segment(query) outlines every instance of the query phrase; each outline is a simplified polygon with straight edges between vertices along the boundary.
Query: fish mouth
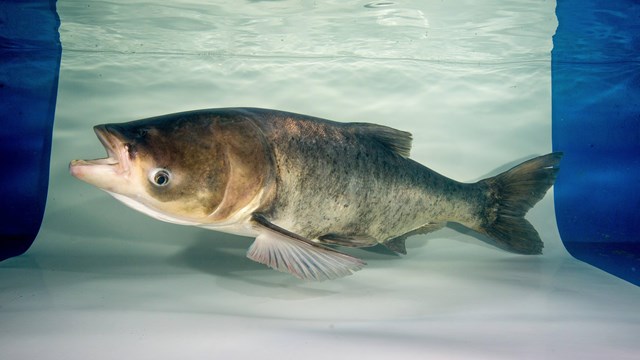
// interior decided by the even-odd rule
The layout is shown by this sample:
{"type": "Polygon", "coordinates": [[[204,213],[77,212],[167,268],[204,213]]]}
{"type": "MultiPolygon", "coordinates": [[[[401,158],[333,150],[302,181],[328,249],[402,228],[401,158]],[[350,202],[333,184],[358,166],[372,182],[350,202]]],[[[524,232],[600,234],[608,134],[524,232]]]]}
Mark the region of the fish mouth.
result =
{"type": "Polygon", "coordinates": [[[101,174],[110,173],[118,175],[122,175],[128,173],[130,168],[130,163],[128,155],[128,145],[122,139],[120,134],[113,128],[107,125],[98,125],[94,127],[94,131],[99,140],[107,152],[107,157],[89,160],[75,160],[71,161],[69,168],[72,175],[83,180],[92,174],[101,174]]]}

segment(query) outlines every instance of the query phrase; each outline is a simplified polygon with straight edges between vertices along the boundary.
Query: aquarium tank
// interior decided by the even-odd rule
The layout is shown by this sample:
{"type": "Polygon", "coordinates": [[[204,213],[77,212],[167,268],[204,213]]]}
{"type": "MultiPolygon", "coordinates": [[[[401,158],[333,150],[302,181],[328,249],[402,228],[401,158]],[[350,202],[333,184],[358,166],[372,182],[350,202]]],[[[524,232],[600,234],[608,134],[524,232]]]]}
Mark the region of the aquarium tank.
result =
{"type": "MultiPolygon", "coordinates": [[[[0,143],[4,177],[0,177],[0,359],[223,358],[396,358],[497,359],[532,358],[635,359],[640,349],[640,286],[640,5],[635,1],[522,0],[450,1],[181,0],[158,2],[135,0],[5,0],[0,3],[0,143]],[[127,207],[99,189],[75,179],[68,171],[72,159],[104,159],[106,151],[93,129],[97,124],[118,123],[184,111],[228,107],[251,107],[282,110],[343,122],[368,122],[412,133],[410,158],[459,182],[472,183],[501,173],[526,160],[552,152],[563,152],[555,185],[527,215],[544,243],[541,255],[520,255],[496,248],[482,235],[452,222],[440,230],[408,237],[404,256],[382,247],[338,249],[367,263],[351,276],[322,282],[304,281],[247,259],[253,238],[162,222],[127,207]]],[[[323,210],[311,201],[304,210],[323,210]]]]}

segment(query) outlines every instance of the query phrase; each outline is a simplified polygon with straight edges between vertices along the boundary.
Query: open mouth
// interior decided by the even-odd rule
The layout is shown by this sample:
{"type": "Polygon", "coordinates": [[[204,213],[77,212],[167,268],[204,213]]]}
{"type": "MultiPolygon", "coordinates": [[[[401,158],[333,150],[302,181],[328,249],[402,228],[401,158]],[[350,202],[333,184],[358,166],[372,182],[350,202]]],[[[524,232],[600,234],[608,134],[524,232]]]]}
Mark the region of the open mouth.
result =
{"type": "Polygon", "coordinates": [[[70,164],[70,172],[77,177],[81,177],[89,171],[95,172],[100,171],[111,171],[117,174],[126,173],[129,169],[127,158],[127,147],[119,138],[116,133],[111,130],[107,125],[96,125],[94,130],[99,140],[104,147],[108,157],[90,160],[73,160],[70,164]]]}
{"type": "Polygon", "coordinates": [[[109,131],[105,125],[99,125],[94,127],[94,131],[107,152],[108,157],[92,160],[86,161],[96,165],[115,165],[119,164],[119,159],[120,157],[117,150],[118,145],[121,145],[121,142],[113,135],[109,131]]]}

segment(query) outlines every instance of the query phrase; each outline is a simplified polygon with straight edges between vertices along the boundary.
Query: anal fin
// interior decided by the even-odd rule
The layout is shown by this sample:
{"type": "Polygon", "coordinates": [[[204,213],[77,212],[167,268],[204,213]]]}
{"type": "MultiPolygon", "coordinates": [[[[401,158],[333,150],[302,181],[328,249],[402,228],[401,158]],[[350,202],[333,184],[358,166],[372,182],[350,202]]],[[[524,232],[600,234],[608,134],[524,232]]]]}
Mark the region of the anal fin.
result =
{"type": "Polygon", "coordinates": [[[339,278],[349,275],[363,267],[365,263],[359,259],[315,243],[310,240],[288,231],[272,223],[260,214],[255,214],[251,217],[253,223],[260,233],[247,252],[247,256],[254,261],[264,264],[276,270],[289,273],[303,280],[314,280],[319,281],[339,278]]]}
{"type": "Polygon", "coordinates": [[[407,254],[405,242],[407,238],[413,235],[424,234],[432,232],[441,229],[446,223],[430,223],[401,235],[397,237],[392,238],[385,241],[383,243],[388,249],[397,253],[405,255],[407,254]]]}

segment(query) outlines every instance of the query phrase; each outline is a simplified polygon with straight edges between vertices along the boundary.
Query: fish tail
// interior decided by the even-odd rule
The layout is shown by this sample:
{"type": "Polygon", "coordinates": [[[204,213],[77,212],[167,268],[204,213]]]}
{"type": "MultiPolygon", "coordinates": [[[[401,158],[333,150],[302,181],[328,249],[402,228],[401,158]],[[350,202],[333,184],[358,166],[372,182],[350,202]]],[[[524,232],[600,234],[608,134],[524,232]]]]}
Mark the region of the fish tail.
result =
{"type": "Polygon", "coordinates": [[[495,245],[509,251],[522,254],[541,254],[544,245],[537,231],[523,216],[539,201],[543,198],[547,191],[554,183],[559,170],[558,166],[563,153],[556,152],[531,159],[509,170],[494,177],[483,180],[479,183],[485,190],[488,195],[480,211],[480,225],[476,230],[489,236],[495,241],[495,245]]]}

